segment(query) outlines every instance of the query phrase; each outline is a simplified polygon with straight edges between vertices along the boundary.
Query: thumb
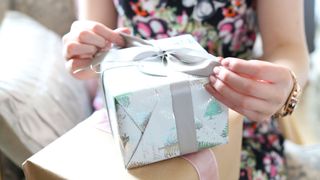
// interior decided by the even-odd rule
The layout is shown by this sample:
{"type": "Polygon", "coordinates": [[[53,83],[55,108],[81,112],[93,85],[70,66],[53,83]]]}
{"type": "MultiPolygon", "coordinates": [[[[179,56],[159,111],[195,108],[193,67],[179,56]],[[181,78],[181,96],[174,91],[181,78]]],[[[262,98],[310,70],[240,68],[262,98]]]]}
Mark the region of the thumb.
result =
{"type": "Polygon", "coordinates": [[[120,27],[122,28],[118,28],[114,30],[116,32],[120,32],[128,34],[131,34],[131,30],[129,28],[125,27],[120,27]]]}

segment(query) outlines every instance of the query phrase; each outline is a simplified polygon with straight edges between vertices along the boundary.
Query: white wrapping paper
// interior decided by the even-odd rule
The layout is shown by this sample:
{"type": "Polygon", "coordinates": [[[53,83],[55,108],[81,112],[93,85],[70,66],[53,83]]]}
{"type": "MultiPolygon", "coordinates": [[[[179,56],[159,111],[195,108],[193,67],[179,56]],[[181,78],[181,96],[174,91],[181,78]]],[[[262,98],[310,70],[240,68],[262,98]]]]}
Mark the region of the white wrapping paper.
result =
{"type": "MultiPolygon", "coordinates": [[[[176,37],[154,41],[149,41],[154,47],[147,46],[133,47],[117,50],[111,50],[105,58],[101,66],[103,70],[102,80],[110,119],[114,135],[118,142],[122,153],[125,165],[128,168],[136,167],[193,152],[218,145],[227,143],[228,139],[228,112],[227,108],[213,97],[204,89],[204,85],[208,82],[208,76],[201,76],[189,75],[195,72],[192,68],[197,69],[204,69],[205,60],[214,57],[207,54],[205,50],[189,35],[184,35],[176,37]],[[171,52],[168,56],[175,55],[185,60],[194,55],[204,57],[200,62],[191,62],[190,65],[180,64],[173,61],[164,59],[162,55],[152,52],[155,48],[160,52],[171,52]],[[184,54],[180,51],[179,54],[175,54],[170,50],[179,51],[179,49],[190,50],[184,54]],[[148,56],[157,58],[147,59],[148,56]]],[[[197,60],[194,58],[190,58],[190,61],[197,60]]]]}

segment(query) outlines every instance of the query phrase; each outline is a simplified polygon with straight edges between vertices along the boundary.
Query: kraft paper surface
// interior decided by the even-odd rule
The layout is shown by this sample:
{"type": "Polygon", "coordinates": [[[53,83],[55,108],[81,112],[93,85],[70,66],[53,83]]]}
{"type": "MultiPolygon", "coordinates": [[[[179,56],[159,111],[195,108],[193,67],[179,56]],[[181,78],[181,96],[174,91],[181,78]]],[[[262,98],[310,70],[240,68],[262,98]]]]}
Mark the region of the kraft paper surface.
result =
{"type": "MultiPolygon", "coordinates": [[[[96,113],[80,124],[36,154],[24,162],[23,167],[27,180],[39,180],[44,179],[48,180],[63,179],[120,179],[130,180],[133,179],[146,180],[150,179],[155,180],[159,179],[176,180],[191,180],[198,179],[198,175],[192,165],[186,160],[179,157],[126,171],[122,161],[120,151],[114,142],[112,135],[101,130],[95,127],[95,118],[100,115],[96,113]]],[[[220,178],[222,180],[229,180],[238,179],[240,166],[240,154],[242,134],[242,116],[230,110],[229,115],[229,144],[219,146],[212,149],[216,156],[218,163],[220,178]]]]}

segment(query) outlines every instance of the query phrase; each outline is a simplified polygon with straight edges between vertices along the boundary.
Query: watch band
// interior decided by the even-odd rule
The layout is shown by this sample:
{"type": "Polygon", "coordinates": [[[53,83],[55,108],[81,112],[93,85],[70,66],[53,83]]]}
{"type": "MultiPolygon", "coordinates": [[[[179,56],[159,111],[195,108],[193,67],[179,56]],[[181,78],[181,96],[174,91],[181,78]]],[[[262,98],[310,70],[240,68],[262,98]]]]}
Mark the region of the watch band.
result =
{"type": "Polygon", "coordinates": [[[285,103],[273,116],[274,118],[278,118],[278,119],[292,114],[298,102],[300,94],[301,94],[301,89],[297,81],[295,74],[291,71],[290,71],[292,79],[293,79],[293,87],[285,103]]]}

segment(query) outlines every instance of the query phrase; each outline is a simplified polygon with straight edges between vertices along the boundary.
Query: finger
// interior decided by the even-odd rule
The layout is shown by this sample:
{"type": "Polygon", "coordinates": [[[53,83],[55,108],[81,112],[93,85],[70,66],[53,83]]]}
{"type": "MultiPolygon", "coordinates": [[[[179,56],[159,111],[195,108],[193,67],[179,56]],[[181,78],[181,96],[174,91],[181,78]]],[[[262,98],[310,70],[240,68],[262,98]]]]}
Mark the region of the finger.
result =
{"type": "Polygon", "coordinates": [[[99,50],[105,52],[107,51],[111,48],[112,44],[111,43],[107,41],[105,47],[99,50]]]}
{"type": "Polygon", "coordinates": [[[83,55],[73,56],[72,59],[93,59],[94,57],[94,55],[90,54],[81,54],[83,55]]]}
{"type": "Polygon", "coordinates": [[[63,43],[66,44],[70,41],[77,41],[84,44],[93,45],[98,47],[101,48],[101,49],[106,47],[110,42],[105,40],[103,37],[89,30],[81,30],[83,31],[76,30],[80,32],[74,33],[74,32],[72,33],[70,32],[66,34],[62,37],[63,43]]]}
{"type": "Polygon", "coordinates": [[[114,31],[107,27],[99,23],[97,23],[92,27],[92,31],[97,34],[102,36],[103,37],[108,41],[117,45],[121,47],[125,46],[125,41],[122,37],[118,32],[114,31]]]}
{"type": "Polygon", "coordinates": [[[233,58],[226,58],[221,61],[221,64],[225,67],[238,74],[242,74],[243,75],[248,76],[257,80],[262,80],[267,81],[272,83],[284,79],[284,77],[282,77],[283,73],[283,67],[271,63],[258,60],[254,60],[246,61],[241,59],[233,58]]]}
{"type": "Polygon", "coordinates": [[[84,68],[89,67],[92,61],[91,59],[72,59],[68,61],[67,61],[65,65],[67,70],[76,78],[81,79],[86,79],[94,77],[98,76],[97,75],[97,73],[96,73],[90,69],[86,69],[79,71],[79,69],[83,69],[84,68]]]}
{"type": "Polygon", "coordinates": [[[86,54],[90,54],[94,55],[98,50],[97,47],[93,46],[94,45],[80,44],[79,42],[73,41],[74,42],[69,42],[69,43],[65,45],[64,53],[64,57],[67,59],[71,59],[71,58],[86,54]]]}
{"type": "Polygon", "coordinates": [[[216,90],[209,84],[208,83],[205,87],[208,92],[216,98],[216,99],[224,104],[235,111],[245,116],[250,120],[259,122],[263,122],[269,119],[270,117],[270,116],[265,114],[254,111],[244,109],[237,106],[233,104],[229,100],[224,97],[216,90]]]}
{"type": "Polygon", "coordinates": [[[236,105],[231,103],[231,102],[227,100],[229,99],[224,98],[221,94],[217,92],[218,91],[214,89],[211,84],[206,84],[205,87],[208,92],[212,95],[219,101],[228,107],[235,110],[236,109],[236,105]]]}
{"type": "Polygon", "coordinates": [[[120,32],[128,34],[131,34],[131,30],[130,29],[125,27],[120,27],[122,28],[118,28],[113,31],[118,32],[120,32]]]}
{"type": "Polygon", "coordinates": [[[281,99],[276,92],[276,89],[273,84],[268,83],[254,80],[252,79],[241,76],[223,67],[219,66],[218,66],[214,68],[214,75],[229,87],[234,90],[242,94],[262,99],[266,100],[281,99]]]}
{"type": "Polygon", "coordinates": [[[209,76],[210,82],[214,89],[218,91],[221,95],[227,99],[233,104],[238,107],[243,109],[271,114],[273,111],[273,109],[267,101],[249,96],[244,95],[235,91],[229,87],[220,80],[213,76],[209,76]]]}
{"type": "Polygon", "coordinates": [[[106,40],[102,37],[91,31],[81,31],[77,36],[77,38],[79,42],[84,44],[96,46],[100,48],[100,49],[105,48],[107,44],[106,45],[106,40]]]}

